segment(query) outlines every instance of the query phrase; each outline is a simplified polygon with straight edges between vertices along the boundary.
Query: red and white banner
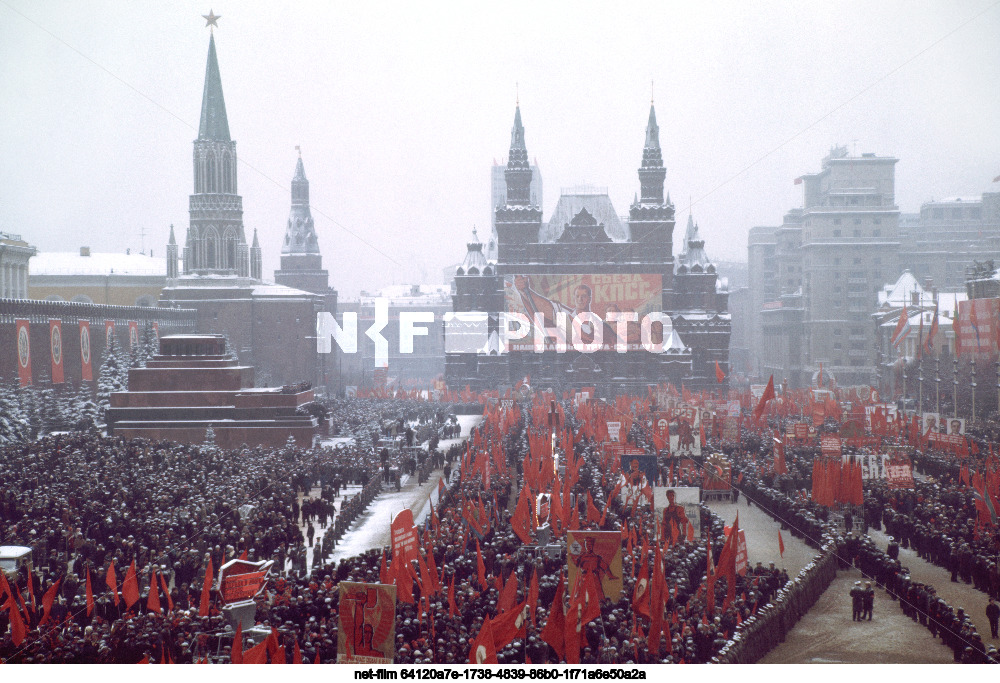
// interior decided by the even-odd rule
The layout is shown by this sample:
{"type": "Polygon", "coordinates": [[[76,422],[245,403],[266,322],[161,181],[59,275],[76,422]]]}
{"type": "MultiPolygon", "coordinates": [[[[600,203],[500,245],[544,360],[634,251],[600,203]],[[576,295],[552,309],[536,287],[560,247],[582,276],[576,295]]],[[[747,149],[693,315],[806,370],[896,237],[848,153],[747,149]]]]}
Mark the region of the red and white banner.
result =
{"type": "Polygon", "coordinates": [[[224,603],[229,604],[240,602],[250,601],[264,590],[269,569],[274,564],[273,560],[255,562],[239,559],[235,559],[226,563],[220,568],[219,579],[219,591],[224,603]]]}
{"type": "Polygon", "coordinates": [[[106,344],[105,348],[110,349],[113,343],[115,323],[114,320],[105,320],[105,324],[106,344]]]}
{"type": "Polygon", "coordinates": [[[93,381],[91,357],[91,346],[89,324],[89,320],[79,319],[80,342],[81,362],[81,379],[84,381],[93,381]]]}
{"type": "Polygon", "coordinates": [[[831,435],[822,435],[820,441],[821,451],[824,455],[840,457],[842,452],[841,447],[841,439],[839,436],[831,435]]]}
{"type": "Polygon", "coordinates": [[[396,644],[395,633],[395,620],[396,586],[392,585],[341,581],[338,585],[338,636],[337,663],[360,664],[393,664],[396,644]]]}
{"type": "Polygon", "coordinates": [[[152,328],[153,332],[157,345],[158,345],[159,341],[159,337],[158,322],[153,320],[152,324],[152,328]]]}
{"type": "Polygon", "coordinates": [[[136,348],[139,344],[138,323],[137,321],[129,320],[128,322],[129,336],[130,348],[136,348]]]}
{"type": "Polygon", "coordinates": [[[391,545],[393,562],[399,560],[405,563],[411,560],[419,560],[418,547],[418,532],[414,526],[412,513],[411,509],[406,508],[392,520],[390,531],[391,535],[391,545]]]}
{"type": "Polygon", "coordinates": [[[16,329],[16,335],[19,383],[21,387],[31,384],[32,379],[31,370],[29,321],[25,319],[15,319],[16,329]]]}
{"type": "Polygon", "coordinates": [[[891,462],[886,468],[886,478],[889,488],[894,490],[903,489],[914,489],[914,481],[911,464],[907,463],[901,463],[891,462]]]}
{"type": "Polygon", "coordinates": [[[746,573],[748,566],[748,552],[746,539],[744,530],[740,528],[738,539],[736,558],[735,557],[736,572],[742,576],[746,573]]]}
{"type": "Polygon", "coordinates": [[[959,302],[959,315],[955,325],[956,339],[956,352],[961,356],[988,358],[998,353],[998,324],[1000,324],[1000,299],[991,298],[989,299],[976,299],[959,302]]]}
{"type": "Polygon", "coordinates": [[[57,319],[49,319],[50,333],[50,347],[52,382],[53,384],[64,383],[64,373],[62,343],[61,320],[57,319]]]}

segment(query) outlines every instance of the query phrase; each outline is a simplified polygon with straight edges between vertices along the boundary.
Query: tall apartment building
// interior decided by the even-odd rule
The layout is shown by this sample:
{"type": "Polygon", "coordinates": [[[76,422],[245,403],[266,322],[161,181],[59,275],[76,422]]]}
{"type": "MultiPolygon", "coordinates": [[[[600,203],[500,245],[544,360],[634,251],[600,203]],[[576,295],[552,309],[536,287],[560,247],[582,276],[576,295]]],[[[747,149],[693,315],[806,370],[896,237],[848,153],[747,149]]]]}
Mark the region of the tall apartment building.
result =
{"type": "Polygon", "coordinates": [[[845,147],[834,147],[822,161],[820,172],[802,175],[803,207],[787,213],[781,226],[752,228],[749,241],[750,297],[755,319],[750,326],[751,351],[759,376],[775,375],[795,387],[809,384],[822,362],[825,372],[832,373],[841,385],[871,383],[875,374],[874,331],[870,318],[873,299],[887,281],[893,281],[899,274],[898,208],[894,196],[894,168],[899,159],[869,153],[850,157],[845,147]]]}
{"type": "Polygon", "coordinates": [[[979,197],[958,197],[929,201],[921,205],[919,214],[906,214],[900,219],[899,234],[901,246],[900,261],[921,281],[931,280],[934,286],[943,291],[963,291],[967,270],[974,261],[1000,260],[1000,193],[984,193],[979,197]]]}

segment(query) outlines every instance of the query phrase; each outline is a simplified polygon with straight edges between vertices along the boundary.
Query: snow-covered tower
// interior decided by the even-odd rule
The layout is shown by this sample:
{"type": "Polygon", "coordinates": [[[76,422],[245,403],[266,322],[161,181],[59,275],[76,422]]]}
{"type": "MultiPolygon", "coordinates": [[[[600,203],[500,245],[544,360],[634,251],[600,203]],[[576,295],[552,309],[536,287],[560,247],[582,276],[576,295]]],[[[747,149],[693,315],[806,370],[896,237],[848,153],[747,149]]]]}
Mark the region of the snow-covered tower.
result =
{"type": "Polygon", "coordinates": [[[177,278],[179,273],[178,255],[178,246],[175,237],[173,224],[171,224],[166,253],[166,276],[169,280],[177,278]]]}
{"type": "Polygon", "coordinates": [[[262,279],[262,250],[259,243],[256,227],[254,230],[253,241],[250,250],[250,277],[256,280],[262,279]]]}
{"type": "Polygon", "coordinates": [[[309,182],[305,175],[303,162],[300,153],[291,183],[291,205],[281,252],[280,262],[281,268],[274,273],[275,283],[327,296],[332,291],[329,287],[329,274],[322,266],[322,259],[310,206],[309,182]]]}
{"type": "Polygon", "coordinates": [[[250,277],[249,249],[246,241],[242,217],[242,199],[237,193],[237,165],[236,142],[231,140],[213,33],[210,37],[198,137],[194,142],[194,193],[190,197],[189,211],[190,221],[184,252],[184,273],[193,275],[206,274],[225,274],[250,277]]]}

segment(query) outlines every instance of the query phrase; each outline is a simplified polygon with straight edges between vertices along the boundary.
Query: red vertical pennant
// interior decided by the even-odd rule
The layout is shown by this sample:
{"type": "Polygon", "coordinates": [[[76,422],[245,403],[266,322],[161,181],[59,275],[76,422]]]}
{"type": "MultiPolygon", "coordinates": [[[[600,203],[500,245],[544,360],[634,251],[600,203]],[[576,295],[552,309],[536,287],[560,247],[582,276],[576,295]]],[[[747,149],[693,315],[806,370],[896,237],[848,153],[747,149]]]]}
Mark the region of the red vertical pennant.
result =
{"type": "Polygon", "coordinates": [[[89,324],[89,320],[79,319],[81,361],[81,379],[84,381],[93,381],[93,376],[91,358],[91,346],[89,324]]]}
{"type": "Polygon", "coordinates": [[[134,348],[139,345],[138,322],[133,320],[128,321],[129,336],[129,340],[130,348],[134,348]]]}
{"type": "Polygon", "coordinates": [[[106,337],[105,341],[106,343],[105,348],[108,349],[112,346],[114,337],[114,332],[115,324],[114,320],[105,320],[105,333],[106,337]]]}
{"type": "Polygon", "coordinates": [[[52,379],[53,384],[64,383],[63,350],[61,326],[61,320],[57,319],[49,319],[50,335],[50,348],[52,379]]]}
{"type": "Polygon", "coordinates": [[[158,321],[153,321],[151,324],[155,340],[158,346],[159,339],[158,321]]]}
{"type": "Polygon", "coordinates": [[[19,382],[20,386],[30,385],[32,381],[31,372],[29,321],[25,319],[15,319],[16,328],[18,371],[19,382]]]}

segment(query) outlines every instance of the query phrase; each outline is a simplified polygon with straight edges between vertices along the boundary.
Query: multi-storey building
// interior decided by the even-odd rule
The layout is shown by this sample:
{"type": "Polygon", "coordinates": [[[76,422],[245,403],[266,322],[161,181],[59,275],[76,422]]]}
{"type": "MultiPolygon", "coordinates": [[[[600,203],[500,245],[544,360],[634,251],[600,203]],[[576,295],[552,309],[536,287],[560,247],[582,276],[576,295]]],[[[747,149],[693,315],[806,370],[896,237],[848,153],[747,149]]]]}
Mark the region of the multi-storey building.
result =
{"type": "MultiPolygon", "coordinates": [[[[453,310],[457,313],[481,312],[488,317],[482,332],[490,339],[481,352],[446,353],[446,377],[450,385],[493,388],[531,376],[532,383],[546,388],[594,386],[603,394],[644,392],[649,385],[666,382],[715,388],[715,362],[727,374],[730,322],[727,306],[728,292],[719,283],[715,265],[708,258],[696,224],[690,219],[681,252],[676,262],[673,253],[674,205],[664,193],[665,176],[655,112],[651,105],[639,175],[641,190],[623,221],[615,211],[605,189],[574,189],[563,193],[549,221],[543,221],[542,210],[531,189],[532,179],[520,110],[517,106],[504,179],[506,187],[505,203],[496,207],[494,219],[497,244],[495,263],[479,241],[470,242],[465,263],[456,272],[453,310]],[[614,350],[616,330],[604,323],[601,347],[589,352],[559,349],[547,341],[537,353],[531,341],[507,347],[497,341],[502,313],[520,313],[535,321],[539,315],[549,329],[562,314],[594,313],[605,322],[613,311],[634,312],[638,318],[653,312],[666,314],[672,320],[672,330],[663,339],[663,353],[651,353],[640,347],[638,324],[626,332],[628,352],[614,350]]],[[[596,329],[582,326],[577,333],[581,339],[596,339],[596,329]]]]}

